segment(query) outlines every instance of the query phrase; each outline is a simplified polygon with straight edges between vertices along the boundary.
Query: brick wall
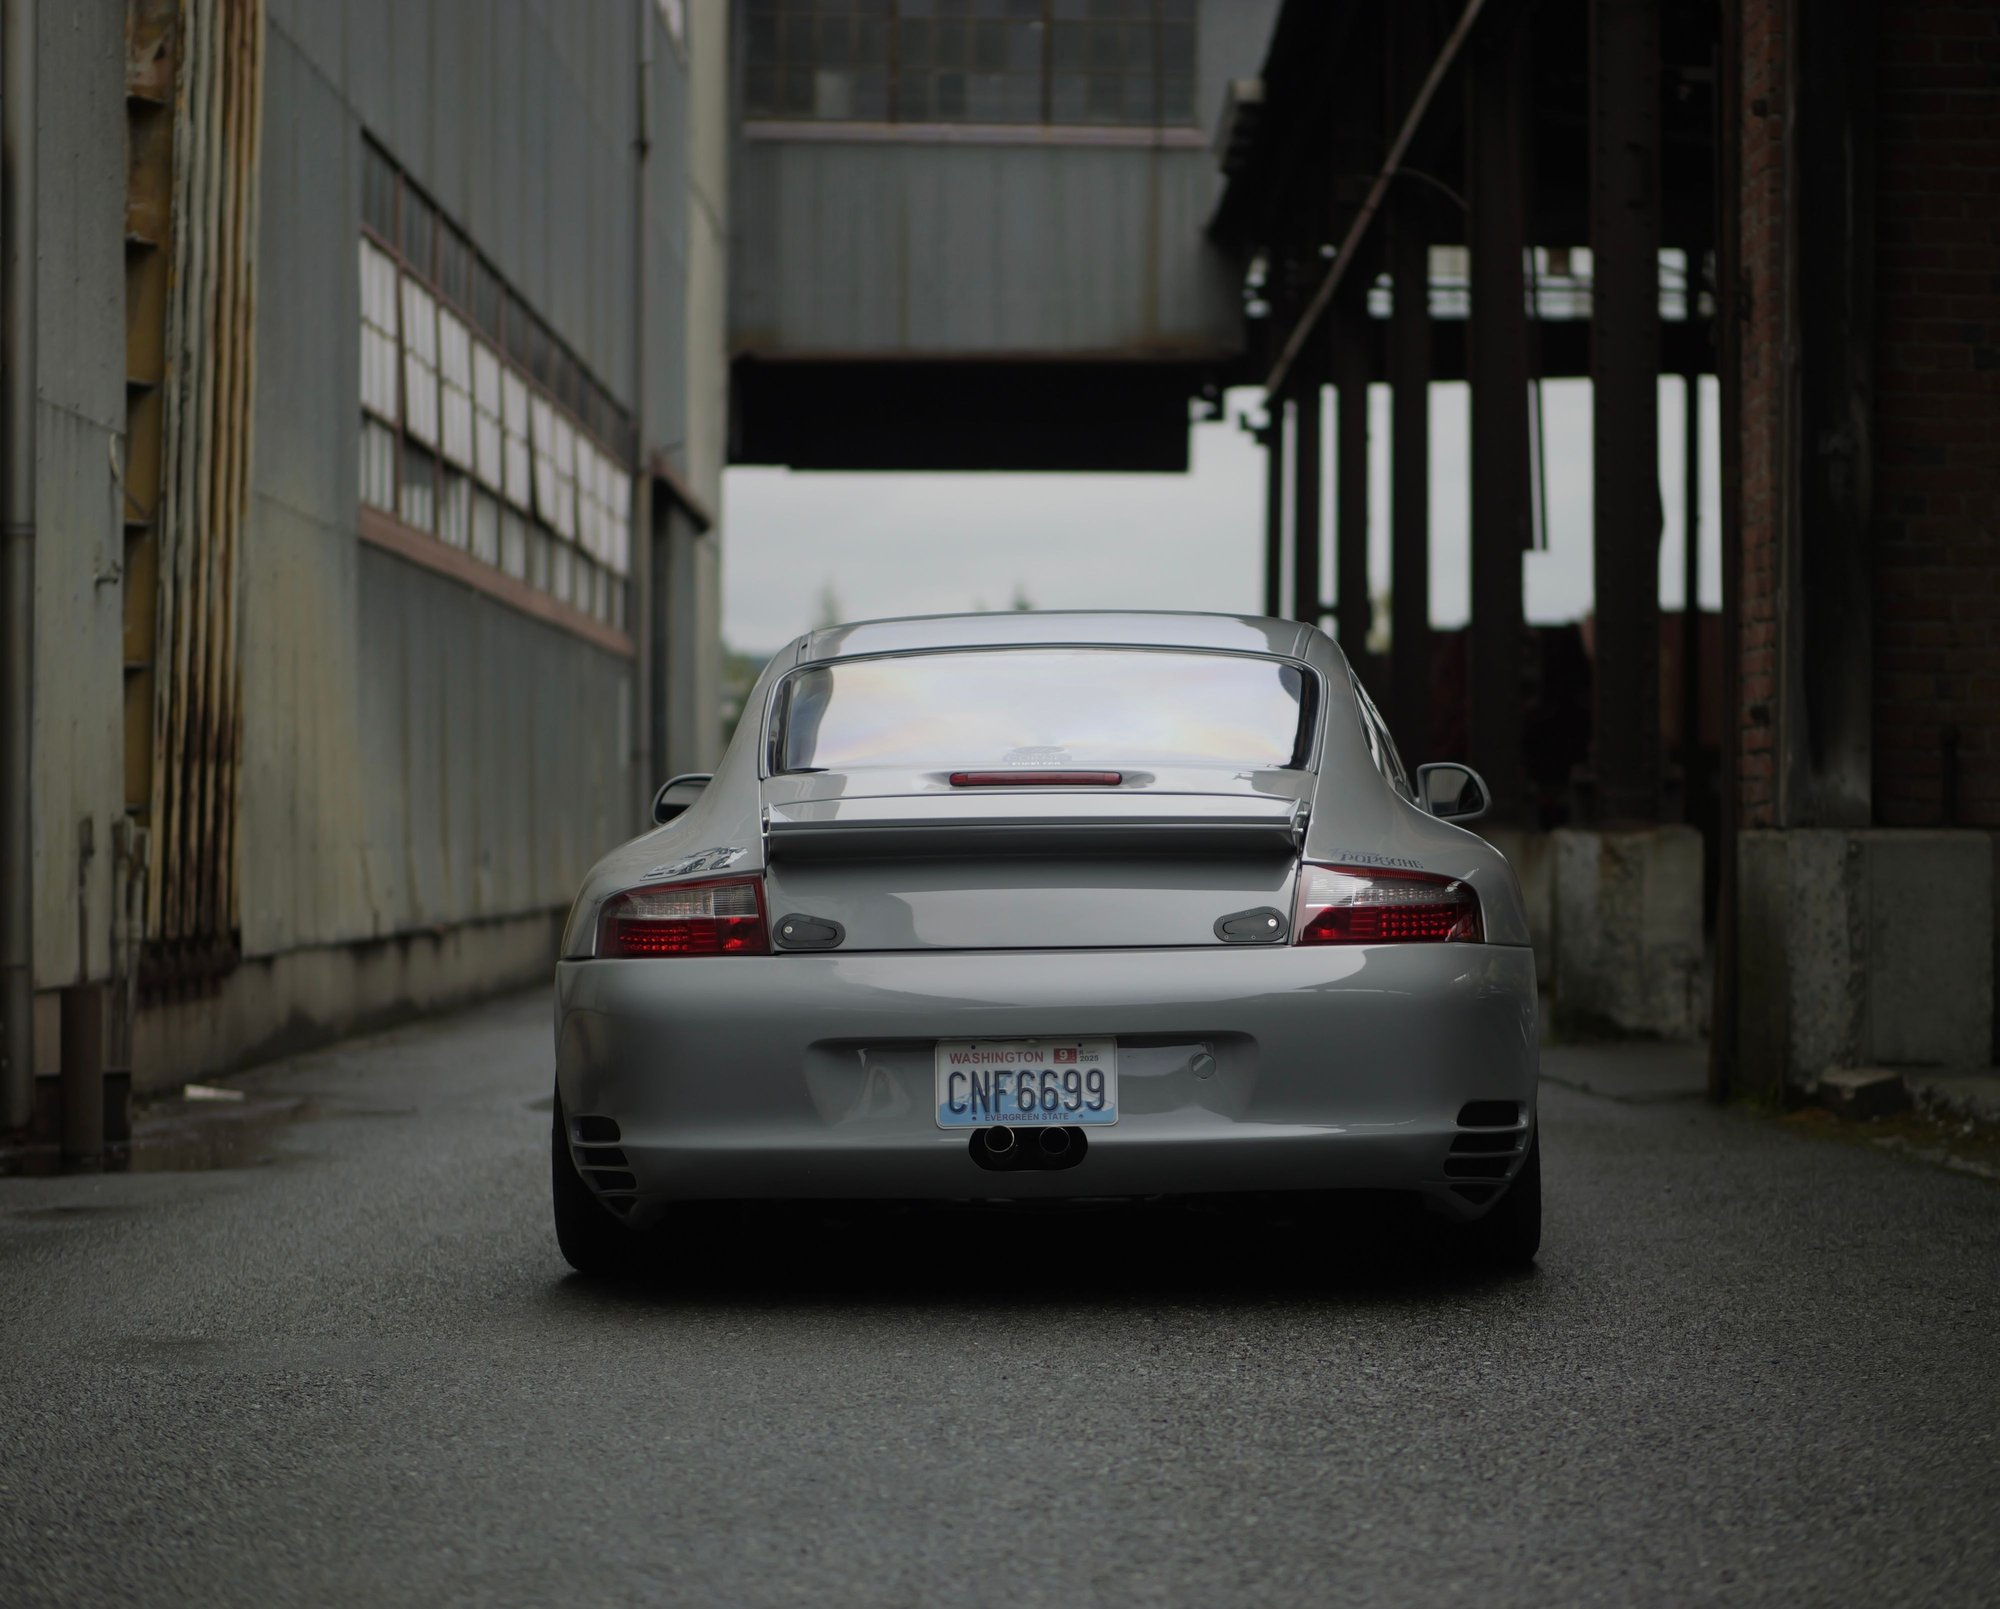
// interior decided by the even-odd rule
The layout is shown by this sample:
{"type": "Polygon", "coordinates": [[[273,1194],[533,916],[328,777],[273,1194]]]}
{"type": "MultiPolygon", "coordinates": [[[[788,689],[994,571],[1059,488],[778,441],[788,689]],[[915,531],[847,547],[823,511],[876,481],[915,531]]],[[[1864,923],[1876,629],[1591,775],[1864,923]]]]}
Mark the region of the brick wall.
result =
{"type": "Polygon", "coordinates": [[[1888,0],[1883,9],[1879,121],[1878,327],[1875,514],[1875,814],[1882,825],[1958,824],[2000,827],[2000,0],[1888,0]],[[1955,802],[1944,800],[1946,733],[1957,730],[1959,762],[1955,802]]]}
{"type": "MultiPolygon", "coordinates": [[[[2000,825],[2000,0],[1883,0],[1878,152],[1878,331],[1873,524],[1875,635],[1874,818],[1881,826],[2000,825]],[[1956,799],[1946,803],[1946,744],[1956,732],[1956,799]]],[[[1819,0],[1742,0],[1742,450],[1740,616],[1739,806],[1744,827],[1775,821],[1780,519],[1782,515],[1786,11],[1819,0]]]]}

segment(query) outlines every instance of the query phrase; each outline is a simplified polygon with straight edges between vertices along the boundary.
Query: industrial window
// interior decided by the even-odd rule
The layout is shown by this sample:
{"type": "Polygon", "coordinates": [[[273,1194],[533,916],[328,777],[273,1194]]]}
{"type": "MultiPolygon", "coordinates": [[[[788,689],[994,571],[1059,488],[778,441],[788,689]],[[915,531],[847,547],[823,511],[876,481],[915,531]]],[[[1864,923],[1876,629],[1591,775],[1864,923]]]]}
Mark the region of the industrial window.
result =
{"type": "Polygon", "coordinates": [[[441,539],[457,548],[470,548],[472,544],[472,514],[471,483],[465,476],[447,468],[442,470],[437,498],[437,533],[441,539]]]}
{"type": "Polygon", "coordinates": [[[404,423],[407,436],[435,450],[439,443],[436,302],[415,279],[406,276],[402,283],[404,423]]]}
{"type": "Polygon", "coordinates": [[[361,341],[360,396],[363,409],[360,437],[360,499],[365,505],[387,510],[395,510],[397,477],[398,363],[397,269],[392,258],[365,239],[360,244],[361,341]]]}
{"type": "Polygon", "coordinates": [[[364,224],[385,241],[393,241],[396,237],[397,176],[394,167],[380,150],[371,144],[364,144],[362,215],[364,224]]]}
{"type": "Polygon", "coordinates": [[[532,456],[530,442],[529,392],[526,383],[514,372],[505,372],[502,379],[505,474],[504,492],[509,502],[524,512],[531,511],[532,479],[531,474],[532,456]]]}
{"type": "Polygon", "coordinates": [[[408,183],[378,146],[364,143],[360,246],[360,384],[359,491],[361,502],[593,617],[624,628],[630,553],[631,461],[637,451],[630,420],[612,397],[502,280],[460,229],[408,183]]]}
{"type": "Polygon", "coordinates": [[[499,356],[483,343],[475,343],[472,349],[474,470],[479,480],[496,494],[505,491],[505,474],[501,417],[502,371],[499,356]]]}
{"type": "Polygon", "coordinates": [[[405,523],[422,530],[433,530],[435,511],[435,462],[431,454],[406,436],[400,469],[398,512],[405,523]]]}
{"type": "Polygon", "coordinates": [[[474,469],[473,359],[470,334],[465,324],[448,310],[440,309],[437,314],[438,371],[440,384],[440,448],[447,461],[468,472],[474,469]]]}
{"type": "Polygon", "coordinates": [[[362,324],[360,395],[364,410],[393,425],[397,416],[397,372],[398,350],[397,273],[393,259],[364,239],[360,245],[360,281],[362,324]]]}
{"type": "Polygon", "coordinates": [[[744,97],[750,117],[874,122],[1158,126],[1194,123],[1196,0],[748,0],[744,97]]]}
{"type": "Polygon", "coordinates": [[[374,419],[364,417],[361,427],[360,446],[360,499],[363,504],[385,510],[394,510],[396,502],[396,476],[395,459],[398,439],[393,429],[374,419]]]}

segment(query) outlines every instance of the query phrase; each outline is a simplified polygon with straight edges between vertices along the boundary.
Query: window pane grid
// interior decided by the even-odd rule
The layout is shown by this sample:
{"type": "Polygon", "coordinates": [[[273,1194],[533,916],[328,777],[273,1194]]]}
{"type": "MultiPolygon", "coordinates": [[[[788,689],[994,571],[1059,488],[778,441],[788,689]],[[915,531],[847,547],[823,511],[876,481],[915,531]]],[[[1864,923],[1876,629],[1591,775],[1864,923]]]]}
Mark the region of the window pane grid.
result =
{"type": "MultiPolygon", "coordinates": [[[[385,151],[363,140],[363,233],[359,245],[361,421],[357,486],[360,500],[601,622],[625,629],[630,550],[631,478],[624,466],[638,451],[631,422],[609,393],[505,284],[460,229],[407,183],[385,151]]],[[[885,49],[889,0],[861,0],[822,8],[853,23],[843,48],[885,49]]]]}
{"type": "Polygon", "coordinates": [[[750,0],[744,24],[746,109],[751,117],[837,121],[1146,126],[1186,126],[1195,122],[1195,0],[750,0]]]}

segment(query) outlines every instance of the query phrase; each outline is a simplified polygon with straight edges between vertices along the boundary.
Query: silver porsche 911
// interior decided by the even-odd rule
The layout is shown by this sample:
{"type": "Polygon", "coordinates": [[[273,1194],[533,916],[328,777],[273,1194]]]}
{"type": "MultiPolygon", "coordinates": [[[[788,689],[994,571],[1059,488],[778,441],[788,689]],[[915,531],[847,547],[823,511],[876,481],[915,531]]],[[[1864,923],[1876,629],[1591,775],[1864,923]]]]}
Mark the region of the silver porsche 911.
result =
{"type": "Polygon", "coordinates": [[[1460,824],[1485,810],[1484,784],[1462,765],[1405,770],[1381,718],[1330,638],[1291,621],[1199,614],[1016,613],[878,621],[818,631],[792,642],[764,671],[718,771],[662,787],[653,830],[611,852],[591,870],[567,922],[557,974],[553,1205],[563,1255],[586,1273],[620,1269],[681,1202],[790,1199],[997,1201],[1388,1189],[1421,1197],[1479,1255],[1516,1266],[1532,1260],[1541,1234],[1536,976],[1519,886],[1504,856],[1460,824]]]}

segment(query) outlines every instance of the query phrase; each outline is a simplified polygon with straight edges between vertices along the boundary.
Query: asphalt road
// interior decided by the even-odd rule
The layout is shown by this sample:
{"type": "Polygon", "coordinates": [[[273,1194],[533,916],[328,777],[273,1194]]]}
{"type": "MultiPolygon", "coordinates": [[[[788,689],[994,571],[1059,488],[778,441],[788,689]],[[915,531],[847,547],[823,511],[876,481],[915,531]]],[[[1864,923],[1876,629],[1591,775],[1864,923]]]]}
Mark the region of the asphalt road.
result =
{"type": "Polygon", "coordinates": [[[1091,1220],[699,1223],[658,1281],[600,1290],[565,1273],[546,1222],[547,1007],[517,1000],[279,1067],[250,1082],[312,1097],[314,1112],[220,1171],[0,1181],[0,1603],[1258,1604],[1992,1604],[2000,1593],[2000,1185],[1818,1140],[1681,1097],[1672,1058],[1566,1051],[1550,1070],[1623,1099],[1551,1085],[1543,1105],[1549,1231],[1532,1277],[1483,1277],[1372,1249],[1369,1224],[1091,1220]],[[1041,1276],[989,1251],[995,1233],[1060,1237],[1041,1276]]]}

